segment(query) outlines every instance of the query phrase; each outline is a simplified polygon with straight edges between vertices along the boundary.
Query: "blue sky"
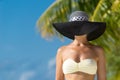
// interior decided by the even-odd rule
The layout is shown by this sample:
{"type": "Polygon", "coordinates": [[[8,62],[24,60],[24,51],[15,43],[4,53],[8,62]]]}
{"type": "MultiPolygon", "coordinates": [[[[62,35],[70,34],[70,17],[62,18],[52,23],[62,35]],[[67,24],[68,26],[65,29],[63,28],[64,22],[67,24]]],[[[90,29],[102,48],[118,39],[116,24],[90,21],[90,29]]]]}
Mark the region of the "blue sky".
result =
{"type": "Polygon", "coordinates": [[[66,41],[62,42],[57,38],[56,37],[50,41],[44,40],[46,39],[41,38],[40,33],[38,33],[36,25],[36,22],[40,16],[55,0],[0,0],[0,80],[53,80],[55,76],[55,59],[56,51],[60,46],[68,44],[70,41],[70,40],[65,38],[65,40],[66,41]]]}

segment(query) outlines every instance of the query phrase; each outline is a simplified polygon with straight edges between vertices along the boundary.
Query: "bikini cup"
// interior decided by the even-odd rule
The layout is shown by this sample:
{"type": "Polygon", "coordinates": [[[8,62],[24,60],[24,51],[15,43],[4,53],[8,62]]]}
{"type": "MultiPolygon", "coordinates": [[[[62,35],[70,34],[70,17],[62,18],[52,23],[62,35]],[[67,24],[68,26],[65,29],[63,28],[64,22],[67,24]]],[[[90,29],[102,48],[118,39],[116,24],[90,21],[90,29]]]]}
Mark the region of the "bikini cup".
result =
{"type": "Polygon", "coordinates": [[[82,60],[78,63],[76,62],[72,59],[69,58],[67,59],[63,62],[63,67],[62,65],[63,72],[64,74],[68,74],[80,71],[81,72],[87,73],[90,74],[96,74],[97,68],[97,62],[93,59],[86,59],[82,60]]]}

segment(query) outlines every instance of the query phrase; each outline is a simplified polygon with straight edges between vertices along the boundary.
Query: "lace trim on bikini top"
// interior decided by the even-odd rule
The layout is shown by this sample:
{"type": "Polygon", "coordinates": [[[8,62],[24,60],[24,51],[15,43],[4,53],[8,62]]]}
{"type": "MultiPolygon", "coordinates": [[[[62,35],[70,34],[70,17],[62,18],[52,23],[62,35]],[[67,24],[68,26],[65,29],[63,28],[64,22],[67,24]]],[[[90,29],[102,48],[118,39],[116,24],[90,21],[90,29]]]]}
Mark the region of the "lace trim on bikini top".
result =
{"type": "Polygon", "coordinates": [[[78,63],[74,61],[75,60],[68,58],[70,59],[68,59],[63,62],[63,68],[62,66],[63,70],[63,73],[66,74],[73,73],[78,71],[90,74],[96,74],[97,68],[97,62],[93,59],[86,59],[82,60],[78,63]]]}

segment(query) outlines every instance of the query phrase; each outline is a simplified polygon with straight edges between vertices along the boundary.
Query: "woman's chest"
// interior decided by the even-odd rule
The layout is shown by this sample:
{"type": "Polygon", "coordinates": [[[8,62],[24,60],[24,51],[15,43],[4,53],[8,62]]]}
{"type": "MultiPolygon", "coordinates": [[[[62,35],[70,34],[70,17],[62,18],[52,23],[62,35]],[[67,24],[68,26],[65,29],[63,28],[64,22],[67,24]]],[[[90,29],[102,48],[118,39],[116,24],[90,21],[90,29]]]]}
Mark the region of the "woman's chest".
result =
{"type": "Polygon", "coordinates": [[[72,47],[74,48],[69,48],[64,51],[63,54],[63,58],[64,60],[68,58],[71,58],[79,62],[80,60],[89,58],[96,59],[97,59],[97,56],[95,50],[92,48],[86,47],[82,48],[78,47],[72,47]]]}

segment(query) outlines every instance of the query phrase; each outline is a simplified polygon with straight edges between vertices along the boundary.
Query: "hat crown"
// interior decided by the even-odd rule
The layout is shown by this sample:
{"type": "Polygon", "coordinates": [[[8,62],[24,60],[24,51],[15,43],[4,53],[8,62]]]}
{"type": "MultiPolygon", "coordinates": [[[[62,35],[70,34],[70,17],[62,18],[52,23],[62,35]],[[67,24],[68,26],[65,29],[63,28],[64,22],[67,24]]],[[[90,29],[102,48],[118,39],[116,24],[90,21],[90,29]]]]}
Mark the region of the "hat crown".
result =
{"type": "Polygon", "coordinates": [[[70,16],[70,20],[69,18],[70,23],[72,21],[88,21],[89,17],[88,16],[85,12],[81,11],[77,11],[73,12],[70,16]]]}

